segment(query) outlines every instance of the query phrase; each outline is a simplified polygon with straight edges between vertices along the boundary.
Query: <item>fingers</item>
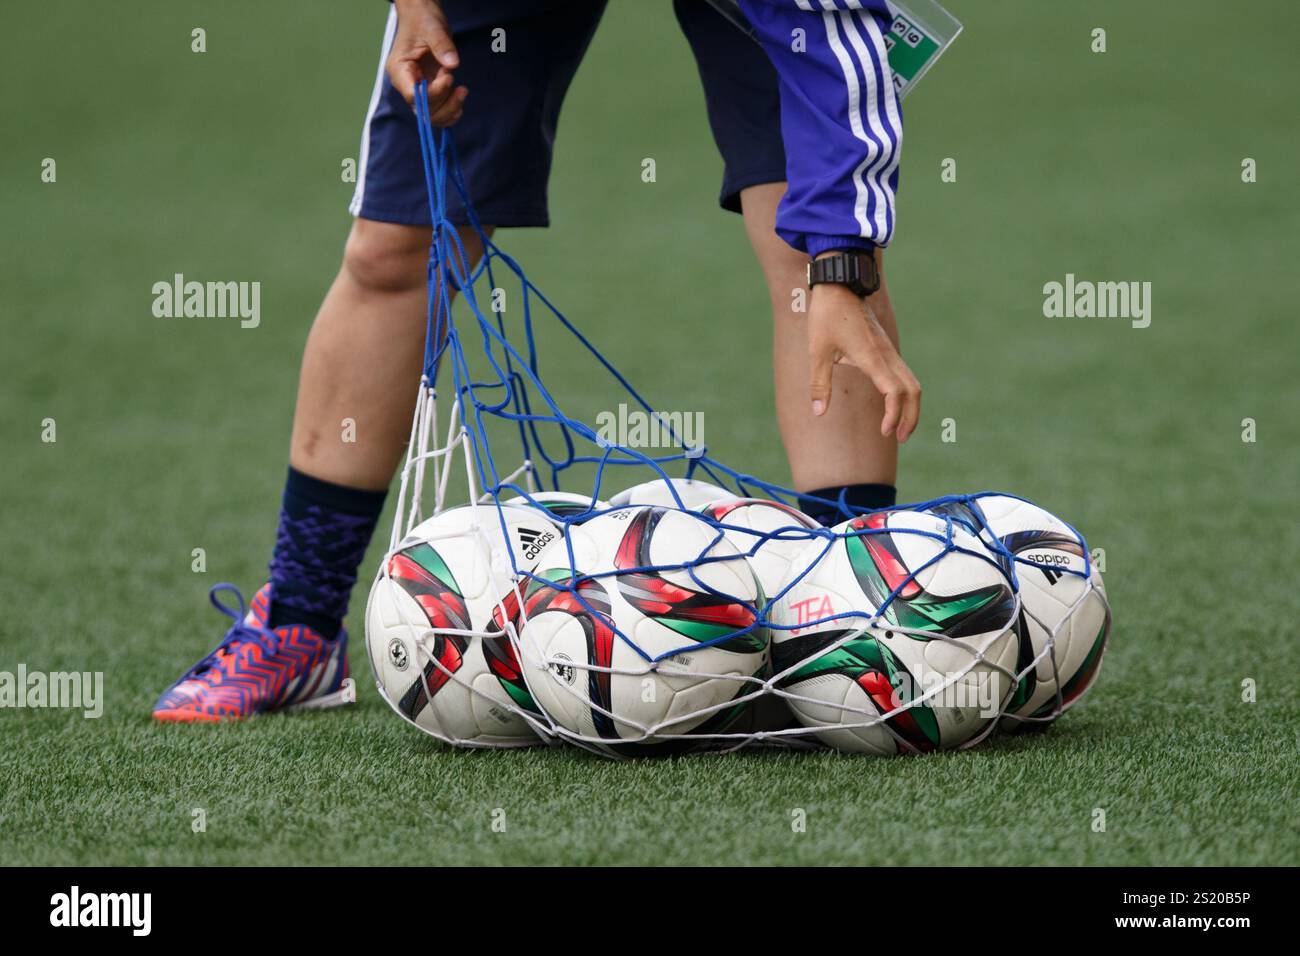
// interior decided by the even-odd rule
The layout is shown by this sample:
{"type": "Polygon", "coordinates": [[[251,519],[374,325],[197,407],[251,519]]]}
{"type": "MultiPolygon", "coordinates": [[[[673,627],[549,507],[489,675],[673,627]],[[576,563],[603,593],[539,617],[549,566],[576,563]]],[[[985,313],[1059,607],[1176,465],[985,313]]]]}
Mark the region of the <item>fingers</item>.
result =
{"type": "Polygon", "coordinates": [[[455,85],[453,73],[440,66],[435,65],[430,55],[421,60],[399,59],[390,63],[389,72],[391,84],[413,106],[415,86],[426,77],[426,73],[436,69],[435,75],[428,81],[427,92],[431,122],[434,127],[450,126],[460,119],[468,92],[467,87],[455,85]]]}
{"type": "Polygon", "coordinates": [[[890,344],[855,343],[842,353],[834,344],[820,342],[810,350],[813,414],[820,416],[829,404],[831,371],[836,363],[857,367],[883,397],[884,409],[881,421],[881,434],[887,436],[894,434],[900,443],[905,443],[915,431],[920,415],[921,387],[908,367],[890,344]]]}
{"type": "Polygon", "coordinates": [[[883,436],[894,434],[900,443],[905,443],[914,431],[919,420],[920,398],[921,390],[919,384],[892,344],[882,335],[877,337],[867,336],[855,340],[846,350],[848,361],[866,375],[885,402],[880,428],[883,436]]]}
{"type": "Polygon", "coordinates": [[[404,13],[399,22],[399,31],[387,64],[387,72],[392,85],[409,104],[413,104],[416,85],[422,80],[427,80],[430,116],[435,125],[445,126],[455,122],[464,102],[465,88],[455,86],[453,72],[461,64],[454,44],[448,22],[439,7],[432,5],[431,9],[422,10],[408,20],[404,13]]]}
{"type": "Polygon", "coordinates": [[[875,354],[859,356],[858,367],[866,373],[874,386],[884,399],[884,411],[881,422],[881,435],[887,436],[895,432],[902,414],[905,398],[905,390],[902,382],[888,364],[875,354]]]}
{"type": "Polygon", "coordinates": [[[914,431],[919,420],[920,406],[920,386],[899,359],[900,369],[890,373],[888,390],[883,390],[886,408],[881,425],[881,434],[888,437],[892,432],[900,443],[906,443],[914,431]]]}
{"type": "Polygon", "coordinates": [[[894,435],[900,443],[906,443],[919,423],[921,392],[920,385],[877,318],[870,302],[859,300],[846,290],[841,295],[836,286],[819,286],[814,292],[809,328],[810,379],[814,417],[824,414],[829,404],[831,389],[831,373],[835,363],[853,365],[864,374],[883,398],[883,408],[880,427],[882,436],[894,435]]]}
{"type": "Polygon", "coordinates": [[[461,117],[463,110],[463,105],[468,94],[467,88],[462,86],[451,89],[436,109],[431,105],[431,122],[433,126],[438,127],[454,125],[461,117]]]}
{"type": "Polygon", "coordinates": [[[888,436],[894,432],[900,417],[902,401],[901,390],[897,387],[892,387],[882,391],[885,404],[885,409],[881,425],[881,432],[882,436],[888,436]]]}
{"type": "Polygon", "coordinates": [[[908,368],[902,364],[900,357],[899,361],[906,376],[903,381],[904,387],[903,405],[897,428],[897,438],[900,443],[905,443],[914,432],[919,421],[921,400],[921,387],[908,368]]]}
{"type": "Polygon", "coordinates": [[[892,424],[882,419],[882,435],[889,435],[892,431],[900,443],[905,443],[914,432],[920,417],[921,386],[892,343],[887,341],[881,348],[881,360],[889,369],[889,384],[897,401],[897,415],[892,424]]]}
{"type": "Polygon", "coordinates": [[[900,443],[904,443],[911,437],[919,420],[921,389],[915,378],[897,353],[891,349],[883,354],[867,350],[855,353],[856,359],[854,363],[865,373],[884,400],[884,410],[880,427],[882,436],[894,435],[900,443]]]}
{"type": "Polygon", "coordinates": [[[413,105],[415,88],[420,81],[428,80],[427,92],[431,114],[443,104],[451,92],[454,80],[450,73],[437,68],[437,72],[428,68],[428,57],[424,62],[419,58],[394,57],[389,64],[388,70],[391,83],[409,105],[413,105]]]}
{"type": "Polygon", "coordinates": [[[422,73],[413,61],[390,59],[387,68],[389,79],[392,85],[408,104],[413,104],[415,84],[422,78],[422,73]]]}
{"type": "Polygon", "coordinates": [[[821,343],[813,343],[810,349],[810,393],[813,416],[818,417],[824,415],[829,405],[831,390],[831,379],[835,356],[832,348],[821,343]]]}
{"type": "Polygon", "coordinates": [[[454,76],[451,71],[437,64],[431,55],[426,53],[418,59],[418,69],[421,75],[429,78],[427,90],[428,99],[431,115],[441,107],[452,93],[454,88],[454,76]]]}

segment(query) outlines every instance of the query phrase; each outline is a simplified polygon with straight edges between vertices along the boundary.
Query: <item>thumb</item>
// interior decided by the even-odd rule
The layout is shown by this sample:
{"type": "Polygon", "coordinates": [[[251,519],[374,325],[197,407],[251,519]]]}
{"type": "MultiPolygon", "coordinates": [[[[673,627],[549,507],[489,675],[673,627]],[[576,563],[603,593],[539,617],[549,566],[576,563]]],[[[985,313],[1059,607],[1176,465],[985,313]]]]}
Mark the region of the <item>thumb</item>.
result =
{"type": "Polygon", "coordinates": [[[450,32],[444,20],[432,30],[425,39],[434,57],[441,66],[449,70],[455,70],[459,65],[459,57],[450,32]]]}
{"type": "Polygon", "coordinates": [[[831,391],[831,378],[834,361],[831,349],[815,346],[810,351],[810,393],[813,416],[820,416],[824,414],[829,404],[831,391]]]}

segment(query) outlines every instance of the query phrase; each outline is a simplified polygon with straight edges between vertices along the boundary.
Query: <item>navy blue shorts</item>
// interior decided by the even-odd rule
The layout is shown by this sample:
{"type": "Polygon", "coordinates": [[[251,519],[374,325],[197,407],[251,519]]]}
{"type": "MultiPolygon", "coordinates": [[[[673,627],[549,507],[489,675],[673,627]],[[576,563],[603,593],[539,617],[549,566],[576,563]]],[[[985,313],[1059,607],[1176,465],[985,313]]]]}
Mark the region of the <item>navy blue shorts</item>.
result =
{"type": "MultiPolygon", "coordinates": [[[[462,62],[455,79],[473,92],[463,116],[454,128],[454,138],[470,195],[481,222],[507,227],[549,225],[547,189],[557,122],[563,99],[600,20],[607,0],[448,0],[444,4],[462,62]],[[492,29],[506,27],[509,54],[491,52],[492,29]]],[[[748,186],[785,180],[785,159],[781,135],[777,74],[761,48],[703,0],[673,0],[676,16],[695,56],[703,85],[710,126],[725,166],[719,203],[727,210],[740,211],[739,192],[748,186]]],[[[388,81],[384,67],[397,25],[394,10],[387,24],[377,76],[362,134],[357,185],[349,210],[361,218],[410,225],[431,224],[414,113],[388,81]]],[[[448,190],[449,215],[454,223],[466,221],[458,196],[448,190]]]]}

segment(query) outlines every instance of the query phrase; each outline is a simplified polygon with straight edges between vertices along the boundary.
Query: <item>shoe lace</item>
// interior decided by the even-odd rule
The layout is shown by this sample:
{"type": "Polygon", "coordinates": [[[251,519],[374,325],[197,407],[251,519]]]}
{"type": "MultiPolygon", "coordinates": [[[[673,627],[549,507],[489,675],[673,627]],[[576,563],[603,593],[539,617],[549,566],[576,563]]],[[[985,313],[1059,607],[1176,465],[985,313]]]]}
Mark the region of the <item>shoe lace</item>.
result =
{"type": "Polygon", "coordinates": [[[230,653],[233,647],[251,642],[258,644],[267,656],[273,656],[278,650],[281,635],[257,623],[250,624],[247,620],[247,602],[238,588],[230,583],[218,583],[210,589],[209,598],[214,607],[233,621],[219,645],[190,669],[184,679],[196,677],[217,666],[222,658],[230,653]],[[234,596],[237,607],[224,603],[220,595],[228,592],[234,596]]]}

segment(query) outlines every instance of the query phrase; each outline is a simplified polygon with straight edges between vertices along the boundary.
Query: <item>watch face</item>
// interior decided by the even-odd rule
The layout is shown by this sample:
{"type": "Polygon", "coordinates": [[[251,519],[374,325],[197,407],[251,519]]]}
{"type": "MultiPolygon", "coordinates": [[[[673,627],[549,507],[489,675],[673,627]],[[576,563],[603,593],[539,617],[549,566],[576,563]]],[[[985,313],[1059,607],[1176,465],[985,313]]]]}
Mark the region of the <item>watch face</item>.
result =
{"type": "Polygon", "coordinates": [[[873,253],[861,252],[854,255],[857,275],[856,280],[857,290],[860,295],[868,295],[874,293],[879,287],[879,278],[873,253]]]}

